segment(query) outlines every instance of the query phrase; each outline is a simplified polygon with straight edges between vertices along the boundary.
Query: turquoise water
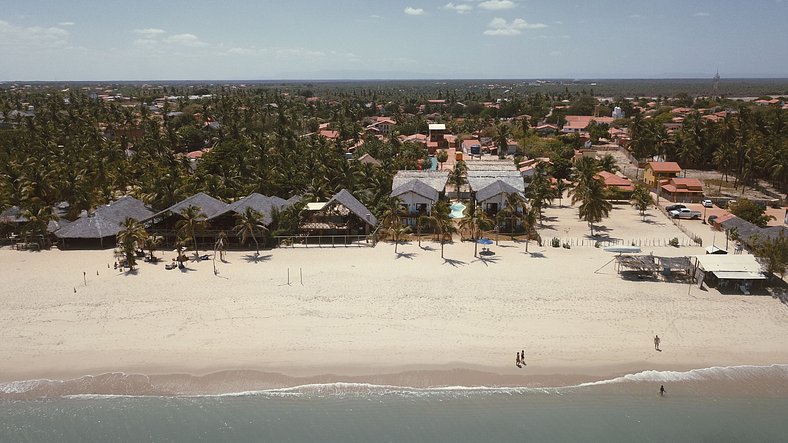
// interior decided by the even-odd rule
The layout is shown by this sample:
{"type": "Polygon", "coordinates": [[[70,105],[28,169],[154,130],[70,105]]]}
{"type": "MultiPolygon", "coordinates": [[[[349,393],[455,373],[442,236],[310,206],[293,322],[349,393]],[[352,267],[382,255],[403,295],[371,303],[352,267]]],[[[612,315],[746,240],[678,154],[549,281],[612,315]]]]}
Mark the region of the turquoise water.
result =
{"type": "Polygon", "coordinates": [[[434,156],[432,156],[430,157],[431,165],[430,169],[434,171],[435,170],[437,170],[439,162],[438,162],[436,157],[434,156]]]}
{"type": "Polygon", "coordinates": [[[391,395],[310,397],[261,395],[182,398],[88,398],[0,402],[0,441],[61,442],[218,442],[251,441],[282,442],[441,442],[568,441],[640,442],[661,441],[784,441],[788,432],[788,398],[696,398],[677,395],[669,397],[604,394],[467,394],[445,393],[426,396],[391,395]]]}
{"type": "Polygon", "coordinates": [[[459,202],[455,202],[450,206],[451,210],[449,217],[455,219],[460,219],[464,217],[464,213],[463,212],[466,208],[466,207],[463,203],[459,202]]]}

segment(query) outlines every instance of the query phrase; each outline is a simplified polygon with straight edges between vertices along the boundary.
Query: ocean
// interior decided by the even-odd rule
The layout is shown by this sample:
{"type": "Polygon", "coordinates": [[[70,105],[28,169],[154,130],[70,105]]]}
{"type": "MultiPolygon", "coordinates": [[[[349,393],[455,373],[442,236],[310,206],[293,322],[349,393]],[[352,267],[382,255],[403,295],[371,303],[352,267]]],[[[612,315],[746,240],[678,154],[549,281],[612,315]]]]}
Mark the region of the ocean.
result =
{"type": "MultiPolygon", "coordinates": [[[[420,389],[361,384],[334,383],[219,395],[177,396],[129,396],[84,394],[31,400],[0,400],[0,442],[224,442],[247,441],[282,442],[453,442],[540,441],[668,442],[697,441],[720,442],[775,442],[788,440],[788,364],[762,367],[713,368],[682,372],[648,371],[623,377],[566,387],[520,388],[451,387],[420,389]],[[666,385],[666,396],[659,396],[659,385],[666,385]]],[[[0,388],[0,392],[19,388],[19,384],[0,388]]]]}

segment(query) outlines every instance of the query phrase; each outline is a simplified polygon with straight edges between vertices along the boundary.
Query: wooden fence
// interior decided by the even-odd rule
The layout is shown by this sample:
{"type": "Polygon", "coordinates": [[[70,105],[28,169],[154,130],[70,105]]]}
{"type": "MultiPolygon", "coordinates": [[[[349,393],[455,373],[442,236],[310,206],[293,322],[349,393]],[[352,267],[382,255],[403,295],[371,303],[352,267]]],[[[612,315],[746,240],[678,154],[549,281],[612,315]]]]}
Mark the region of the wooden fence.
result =
{"type": "Polygon", "coordinates": [[[293,235],[289,236],[274,236],[275,244],[281,248],[292,248],[301,247],[305,248],[312,247],[374,247],[375,243],[371,235],[311,235],[307,236],[301,235],[293,235]]]}

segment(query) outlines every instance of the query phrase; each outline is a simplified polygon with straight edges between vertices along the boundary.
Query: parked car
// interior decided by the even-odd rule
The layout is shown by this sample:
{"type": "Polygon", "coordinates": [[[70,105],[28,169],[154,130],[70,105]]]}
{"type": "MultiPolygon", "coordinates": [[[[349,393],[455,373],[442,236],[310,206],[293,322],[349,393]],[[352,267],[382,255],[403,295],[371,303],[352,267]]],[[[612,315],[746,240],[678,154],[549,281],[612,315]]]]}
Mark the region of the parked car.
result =
{"type": "Polygon", "coordinates": [[[669,212],[680,209],[686,208],[686,206],[682,204],[672,204],[674,205],[669,205],[665,208],[667,212],[669,212]]]}
{"type": "Polygon", "coordinates": [[[707,208],[712,208],[713,206],[713,204],[711,200],[710,199],[706,199],[702,201],[702,205],[707,208]]]}
{"type": "Polygon", "coordinates": [[[670,216],[674,218],[693,219],[700,219],[702,215],[700,211],[692,211],[687,208],[679,208],[681,209],[674,210],[669,212],[670,216]]]}

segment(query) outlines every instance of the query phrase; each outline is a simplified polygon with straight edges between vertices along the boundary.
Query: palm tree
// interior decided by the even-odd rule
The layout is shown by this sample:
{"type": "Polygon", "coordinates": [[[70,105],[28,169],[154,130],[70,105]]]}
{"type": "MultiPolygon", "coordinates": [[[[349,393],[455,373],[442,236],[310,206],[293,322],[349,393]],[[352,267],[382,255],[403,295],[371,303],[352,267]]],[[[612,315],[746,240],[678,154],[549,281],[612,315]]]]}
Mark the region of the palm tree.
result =
{"type": "Polygon", "coordinates": [[[455,165],[449,176],[449,182],[453,184],[456,190],[457,194],[457,199],[459,199],[462,186],[466,181],[465,175],[467,172],[467,167],[464,161],[458,161],[455,165]]]}
{"type": "Polygon", "coordinates": [[[53,208],[50,206],[39,207],[37,210],[24,210],[21,215],[22,217],[28,219],[24,226],[23,231],[27,237],[35,239],[38,238],[42,239],[46,243],[48,243],[48,227],[50,222],[58,220],[58,216],[53,213],[53,208]]]}
{"type": "Polygon", "coordinates": [[[199,207],[192,205],[189,206],[181,210],[180,213],[182,219],[176,223],[176,227],[180,232],[180,236],[185,240],[191,239],[193,243],[195,254],[199,256],[196,233],[204,228],[206,218],[199,207]]]}
{"type": "Polygon", "coordinates": [[[219,257],[223,262],[226,251],[228,239],[227,240],[227,235],[224,230],[220,232],[214,246],[214,261],[218,252],[219,257]]]}
{"type": "Polygon", "coordinates": [[[608,216],[609,212],[612,208],[612,204],[605,199],[604,190],[604,183],[600,180],[592,180],[588,185],[579,208],[579,217],[587,221],[591,230],[591,236],[594,237],[593,224],[602,220],[603,218],[608,216]]]}
{"type": "Polygon", "coordinates": [[[495,225],[493,221],[487,214],[480,205],[473,205],[472,209],[466,207],[465,216],[460,222],[460,228],[470,230],[471,238],[474,242],[474,257],[477,257],[478,245],[477,241],[481,234],[481,231],[492,228],[495,225]]]}
{"type": "Polygon", "coordinates": [[[654,201],[649,190],[642,184],[637,184],[631,196],[631,202],[640,212],[641,218],[644,218],[645,212],[649,206],[654,204],[654,201]]]}
{"type": "Polygon", "coordinates": [[[262,224],[263,214],[252,207],[247,207],[243,213],[236,214],[236,224],[234,228],[235,233],[240,236],[241,244],[245,244],[250,236],[256,244],[256,255],[259,256],[260,252],[259,244],[255,234],[257,232],[263,233],[268,232],[268,228],[262,224]]]}
{"type": "Polygon", "coordinates": [[[436,154],[436,158],[439,163],[440,167],[441,171],[442,170],[442,166],[448,159],[448,152],[445,150],[439,150],[436,154]]]}
{"type": "Polygon", "coordinates": [[[441,247],[441,258],[444,258],[444,247],[446,235],[450,235],[457,232],[452,219],[448,216],[451,212],[450,206],[446,200],[439,200],[433,207],[431,215],[425,216],[429,219],[428,223],[437,228],[441,247]]]}
{"type": "Polygon", "coordinates": [[[383,211],[381,219],[383,227],[387,228],[398,222],[401,222],[401,217],[404,215],[403,202],[399,197],[388,197],[384,203],[385,208],[383,211]]]}
{"type": "Polygon", "coordinates": [[[523,213],[521,219],[525,233],[525,237],[526,243],[525,251],[527,254],[530,240],[532,239],[539,239],[539,243],[541,243],[539,235],[536,231],[535,227],[537,220],[537,214],[538,210],[534,208],[528,208],[523,205],[523,213]]]}
{"type": "Polygon", "coordinates": [[[150,257],[150,261],[155,261],[154,253],[163,242],[163,237],[154,235],[153,236],[149,236],[145,239],[144,243],[145,249],[149,250],[150,257]]]}
{"type": "Polygon", "coordinates": [[[519,193],[507,193],[505,196],[505,202],[503,207],[497,215],[502,219],[509,220],[510,226],[510,232],[512,240],[514,239],[515,223],[516,219],[522,219],[523,214],[527,210],[524,198],[519,193]]]}
{"type": "Polygon", "coordinates": [[[143,225],[137,220],[128,216],[120,225],[121,229],[117,235],[117,240],[121,247],[125,255],[130,270],[133,270],[136,263],[135,256],[136,249],[143,245],[148,235],[143,225]]]}
{"type": "Polygon", "coordinates": [[[398,246],[400,241],[405,238],[406,235],[411,232],[410,227],[402,224],[401,221],[397,221],[390,225],[388,229],[389,233],[390,233],[395,244],[395,255],[397,252],[398,246]]]}
{"type": "Polygon", "coordinates": [[[504,124],[498,124],[496,127],[496,143],[498,154],[499,159],[503,159],[506,157],[508,146],[508,139],[510,134],[510,130],[508,125],[504,124]]]}
{"type": "Polygon", "coordinates": [[[559,201],[559,207],[562,207],[562,200],[564,193],[572,188],[566,181],[562,179],[558,179],[555,188],[555,194],[559,201]]]}

